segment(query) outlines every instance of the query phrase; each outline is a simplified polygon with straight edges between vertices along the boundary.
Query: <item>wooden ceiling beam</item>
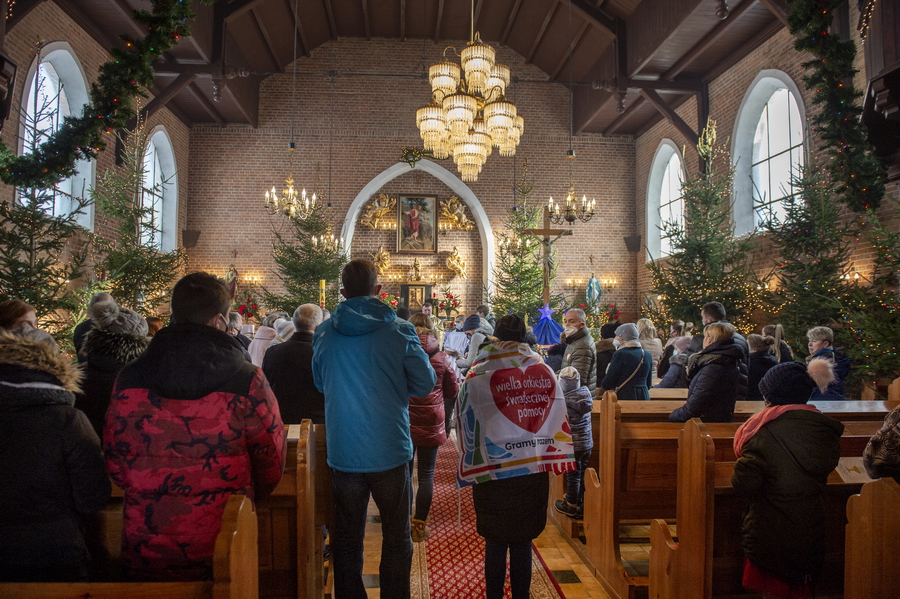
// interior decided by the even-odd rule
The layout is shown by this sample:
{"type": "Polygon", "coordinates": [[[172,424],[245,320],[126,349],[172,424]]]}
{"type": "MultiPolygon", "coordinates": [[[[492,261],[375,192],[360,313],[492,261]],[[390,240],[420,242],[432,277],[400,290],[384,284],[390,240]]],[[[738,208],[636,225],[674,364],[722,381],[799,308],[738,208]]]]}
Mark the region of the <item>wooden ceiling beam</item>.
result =
{"type": "Polygon", "coordinates": [[[722,37],[730,27],[734,23],[754,4],[753,0],[746,0],[731,11],[727,19],[720,21],[718,25],[705,36],[660,77],[665,80],[672,79],[677,76],[722,37]]]}
{"type": "Polygon", "coordinates": [[[442,19],[444,7],[444,0],[439,0],[438,4],[434,36],[432,41],[437,42],[440,38],[440,31],[442,23],[442,19]]]}
{"type": "Polygon", "coordinates": [[[225,20],[231,20],[245,14],[264,2],[264,0],[233,0],[225,5],[225,20]]]}
{"type": "Polygon", "coordinates": [[[369,15],[368,4],[368,0],[360,0],[362,9],[365,31],[366,40],[371,42],[371,27],[369,15]]]}
{"type": "Polygon", "coordinates": [[[638,97],[631,105],[627,107],[625,111],[620,114],[602,133],[603,136],[609,136],[615,133],[616,130],[644,103],[644,99],[642,97],[638,97]]]}
{"type": "Polygon", "coordinates": [[[406,26],[406,0],[400,0],[400,37],[401,41],[406,41],[406,34],[405,30],[406,26]]]}
{"type": "Polygon", "coordinates": [[[221,127],[225,126],[226,122],[224,118],[219,114],[215,107],[201,90],[193,83],[188,86],[188,90],[201,105],[213,120],[221,127]]]}
{"type": "Polygon", "coordinates": [[[12,9],[12,14],[5,22],[5,31],[7,33],[35,8],[41,4],[44,0],[17,0],[12,9]]]}
{"type": "Polygon", "coordinates": [[[145,37],[146,31],[143,26],[136,22],[133,17],[133,9],[123,0],[113,0],[109,3],[116,12],[125,19],[128,25],[131,30],[130,34],[139,39],[145,37]]]}
{"type": "MultiPolygon", "coordinates": [[[[550,80],[556,80],[563,68],[567,63],[569,58],[569,54],[566,50],[556,67],[550,76],[550,80]]],[[[573,39],[572,48],[573,54],[581,39],[589,27],[589,23],[585,20],[573,39]]]]}
{"type": "Polygon", "coordinates": [[[308,48],[308,44],[299,14],[295,14],[293,5],[291,5],[290,0],[285,0],[289,7],[292,18],[294,22],[294,26],[297,32],[301,55],[307,57],[311,57],[308,48]]]}
{"type": "Polygon", "coordinates": [[[323,0],[323,2],[329,26],[330,38],[333,40],[338,38],[338,33],[332,5],[331,0],[323,0]]]}
{"type": "Polygon", "coordinates": [[[623,84],[627,89],[663,91],[675,91],[695,93],[700,93],[705,86],[703,82],[699,80],[685,80],[681,81],[653,80],[626,79],[623,84]]]}
{"type": "Polygon", "coordinates": [[[536,35],[526,59],[526,63],[530,64],[538,47],[539,46],[552,19],[556,11],[558,4],[556,3],[552,3],[548,12],[537,35],[536,35]]]}
{"type": "Polygon", "coordinates": [[[118,37],[111,37],[109,32],[100,27],[95,20],[88,17],[82,10],[76,0],[54,0],[57,5],[80,27],[88,33],[105,51],[109,52],[112,48],[124,45],[118,37]]]}
{"type": "Polygon", "coordinates": [[[267,30],[259,18],[255,10],[251,9],[250,13],[252,20],[256,25],[265,43],[265,46],[272,60],[275,64],[277,72],[285,72],[275,52],[274,46],[270,36],[267,30]]]}
{"type": "Polygon", "coordinates": [[[763,43],[774,35],[785,26],[778,18],[773,18],[769,25],[762,29],[748,41],[743,44],[733,53],[717,63],[713,69],[703,75],[702,79],[707,82],[713,80],[731,68],[763,43]]]}
{"type": "Polygon", "coordinates": [[[500,45],[507,45],[508,38],[512,29],[514,23],[516,19],[522,3],[522,0],[516,0],[510,12],[508,20],[501,38],[500,45]]]}
{"type": "Polygon", "coordinates": [[[616,35],[616,19],[601,9],[596,7],[586,0],[571,0],[571,5],[574,11],[594,25],[605,30],[609,33],[616,35]]]}
{"type": "Polygon", "coordinates": [[[761,4],[767,7],[772,14],[787,28],[789,25],[786,15],[790,12],[784,0],[759,0],[761,4]]]}
{"type": "Polygon", "coordinates": [[[700,136],[678,115],[676,111],[661,98],[656,91],[644,89],[640,92],[642,97],[661,113],[688,141],[692,146],[696,146],[700,136]]]}
{"type": "Polygon", "coordinates": [[[208,78],[213,76],[212,65],[206,64],[192,63],[188,64],[176,63],[165,61],[157,61],[152,64],[155,75],[160,76],[179,76],[185,74],[191,74],[199,78],[208,78]]]}
{"type": "Polygon", "coordinates": [[[197,76],[196,74],[182,73],[176,79],[157,94],[144,107],[141,111],[142,118],[148,118],[165,106],[182,90],[189,85],[193,83],[197,76]]]}

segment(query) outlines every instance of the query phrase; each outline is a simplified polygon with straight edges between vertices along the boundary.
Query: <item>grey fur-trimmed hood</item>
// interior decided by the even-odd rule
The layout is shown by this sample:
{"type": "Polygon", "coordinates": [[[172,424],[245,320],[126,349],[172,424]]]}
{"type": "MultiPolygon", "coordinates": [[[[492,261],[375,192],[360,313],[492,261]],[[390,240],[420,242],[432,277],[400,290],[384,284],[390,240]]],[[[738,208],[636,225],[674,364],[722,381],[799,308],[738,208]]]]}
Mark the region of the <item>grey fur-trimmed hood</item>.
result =
{"type": "Polygon", "coordinates": [[[59,353],[58,349],[47,344],[0,329],[0,366],[32,372],[39,374],[49,375],[59,381],[60,386],[67,391],[74,393],[80,392],[80,385],[83,375],[82,371],[66,357],[59,353]]]}

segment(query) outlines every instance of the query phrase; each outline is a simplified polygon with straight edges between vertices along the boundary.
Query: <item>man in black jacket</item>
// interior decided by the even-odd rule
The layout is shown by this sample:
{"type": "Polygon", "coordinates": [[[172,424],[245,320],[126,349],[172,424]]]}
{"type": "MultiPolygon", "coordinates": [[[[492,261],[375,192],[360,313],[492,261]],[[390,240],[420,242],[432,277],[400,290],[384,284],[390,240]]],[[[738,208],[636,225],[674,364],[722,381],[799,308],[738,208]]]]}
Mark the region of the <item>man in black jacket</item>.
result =
{"type": "Polygon", "coordinates": [[[283,421],[288,424],[299,424],[302,419],[311,419],[314,424],[324,424],[324,395],[315,387],[312,371],[312,336],[316,328],[323,320],[323,313],[320,307],[313,304],[303,304],[296,309],[293,315],[294,334],[283,343],[271,346],[265,353],[262,368],[278,401],[283,421]]]}
{"type": "MultiPolygon", "coordinates": [[[[724,306],[720,302],[714,301],[704,305],[701,312],[702,318],[702,322],[704,326],[715,322],[728,323],[724,306]]],[[[746,338],[740,333],[735,330],[733,338],[735,344],[743,351],[743,363],[747,364],[749,356],[749,347],[746,338]]],[[[701,332],[693,337],[690,349],[691,353],[697,353],[703,349],[703,333],[701,332]]]]}

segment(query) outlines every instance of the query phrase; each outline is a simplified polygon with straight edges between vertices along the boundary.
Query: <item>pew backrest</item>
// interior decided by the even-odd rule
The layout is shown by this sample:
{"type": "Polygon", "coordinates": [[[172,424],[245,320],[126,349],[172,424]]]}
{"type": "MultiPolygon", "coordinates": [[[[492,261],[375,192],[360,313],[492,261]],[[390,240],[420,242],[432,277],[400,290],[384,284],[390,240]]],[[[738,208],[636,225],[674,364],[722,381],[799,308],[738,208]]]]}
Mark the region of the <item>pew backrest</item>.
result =
{"type": "Polygon", "coordinates": [[[863,484],[860,494],[850,497],[847,504],[847,519],[845,543],[844,599],[894,599],[900,594],[900,572],[895,561],[900,552],[900,485],[890,477],[863,484]]]}
{"type": "Polygon", "coordinates": [[[216,540],[213,561],[213,580],[189,582],[97,582],[75,583],[0,583],[0,599],[74,599],[78,598],[111,599],[258,599],[257,542],[257,523],[252,501],[243,495],[233,495],[227,502],[223,515],[222,527],[216,540]]]}

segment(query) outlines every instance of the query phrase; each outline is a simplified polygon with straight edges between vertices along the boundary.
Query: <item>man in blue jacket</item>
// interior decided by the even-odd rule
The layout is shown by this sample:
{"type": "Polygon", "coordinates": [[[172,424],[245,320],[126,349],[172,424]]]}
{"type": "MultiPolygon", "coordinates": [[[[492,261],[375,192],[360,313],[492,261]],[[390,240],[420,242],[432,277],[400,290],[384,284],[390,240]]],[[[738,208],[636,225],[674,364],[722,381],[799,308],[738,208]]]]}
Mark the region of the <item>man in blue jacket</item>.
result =
{"type": "Polygon", "coordinates": [[[358,259],[350,262],[343,269],[341,294],[346,298],[318,328],[313,338],[313,374],[316,387],[325,395],[325,416],[328,463],[331,468],[335,519],[331,539],[335,595],[341,599],[366,599],[366,593],[362,578],[363,548],[368,500],[372,496],[380,512],[383,539],[379,572],[382,598],[408,599],[410,595],[410,573],[413,550],[410,534],[411,487],[408,466],[413,454],[408,413],[409,396],[426,396],[435,386],[436,376],[412,324],[396,317],[392,309],[377,299],[381,289],[374,265],[368,260],[358,259]]]}

